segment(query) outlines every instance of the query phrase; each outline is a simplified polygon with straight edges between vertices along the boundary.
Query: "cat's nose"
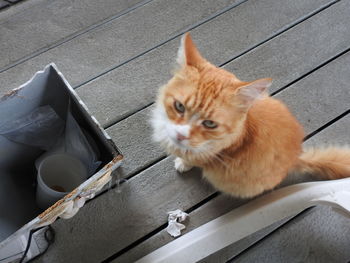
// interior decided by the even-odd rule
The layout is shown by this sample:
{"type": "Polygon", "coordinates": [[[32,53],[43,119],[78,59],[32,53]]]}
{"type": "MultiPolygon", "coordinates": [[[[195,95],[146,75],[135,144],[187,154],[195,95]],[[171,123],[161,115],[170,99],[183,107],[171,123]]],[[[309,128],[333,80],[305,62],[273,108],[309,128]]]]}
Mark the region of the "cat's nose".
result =
{"type": "Polygon", "coordinates": [[[177,133],[176,137],[178,141],[182,141],[189,138],[187,138],[187,137],[179,133],[177,133]]]}

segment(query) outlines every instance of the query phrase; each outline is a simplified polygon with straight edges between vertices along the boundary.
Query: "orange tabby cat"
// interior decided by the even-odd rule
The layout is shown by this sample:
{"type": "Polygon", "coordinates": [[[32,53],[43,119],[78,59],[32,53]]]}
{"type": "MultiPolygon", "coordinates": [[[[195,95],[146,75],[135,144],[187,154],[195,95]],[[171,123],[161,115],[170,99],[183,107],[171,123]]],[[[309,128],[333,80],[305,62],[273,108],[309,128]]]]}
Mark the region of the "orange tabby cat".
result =
{"type": "Polygon", "coordinates": [[[175,168],[181,172],[188,171],[193,165],[203,168],[203,176],[219,190],[234,196],[245,197],[252,197],[275,187],[287,176],[288,172],[295,171],[317,174],[329,179],[336,179],[350,176],[350,149],[329,148],[324,150],[310,150],[302,153],[303,129],[283,103],[268,96],[266,90],[271,84],[271,79],[262,79],[251,82],[243,82],[230,73],[211,64],[202,57],[196,48],[189,34],[185,34],[182,40],[177,59],[179,67],[171,80],[160,90],[152,120],[154,131],[154,139],[159,142],[170,154],[176,155],[175,168]]]}

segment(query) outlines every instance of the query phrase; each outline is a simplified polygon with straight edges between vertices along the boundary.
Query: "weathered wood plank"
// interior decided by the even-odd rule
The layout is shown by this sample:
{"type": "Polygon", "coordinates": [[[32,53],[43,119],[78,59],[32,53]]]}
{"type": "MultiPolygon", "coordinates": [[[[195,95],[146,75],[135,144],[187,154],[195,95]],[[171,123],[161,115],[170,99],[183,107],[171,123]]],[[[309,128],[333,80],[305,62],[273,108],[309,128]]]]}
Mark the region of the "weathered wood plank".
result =
{"type": "Polygon", "coordinates": [[[119,170],[119,174],[122,178],[126,177],[151,164],[157,161],[157,160],[165,155],[164,151],[157,144],[152,141],[152,131],[149,124],[151,112],[153,105],[140,112],[131,116],[123,121],[112,127],[106,130],[108,133],[122,150],[125,160],[122,166],[119,170]]]}
{"type": "MultiPolygon", "coordinates": [[[[307,140],[304,144],[307,147],[313,147],[321,145],[337,145],[342,146],[349,145],[350,143],[350,114],[348,114],[330,126],[320,132],[316,135],[307,140]]],[[[350,110],[350,104],[349,106],[348,104],[349,108],[350,110]]]]}
{"type": "Polygon", "coordinates": [[[10,6],[9,3],[3,0],[0,0],[0,10],[1,10],[10,6]]]}
{"type": "Polygon", "coordinates": [[[350,52],[348,52],[326,66],[311,74],[275,96],[286,103],[295,115],[304,125],[305,130],[307,134],[317,129],[321,124],[325,124],[337,116],[341,114],[350,108],[350,91],[349,86],[350,76],[347,76],[349,71],[350,63],[350,52]]]}
{"type": "Polygon", "coordinates": [[[214,2],[210,0],[196,0],[192,1],[182,0],[177,1],[165,0],[153,0],[153,1],[129,13],[60,45],[12,68],[0,73],[0,92],[3,93],[8,90],[16,87],[20,85],[32,76],[36,71],[40,70],[47,64],[54,61],[73,86],[88,80],[96,75],[124,62],[135,56],[139,55],[146,51],[175,36],[201,21],[204,21],[214,14],[243,1],[244,0],[219,0],[214,2]]]}
{"type": "Polygon", "coordinates": [[[32,1],[27,1],[23,2],[19,5],[16,5],[11,8],[12,9],[7,9],[6,12],[2,12],[0,18],[0,24],[4,21],[5,21],[12,16],[24,11],[37,5],[41,4],[46,0],[30,0],[32,1]]]}
{"type": "MultiPolygon", "coordinates": [[[[174,170],[171,158],[167,158],[129,180],[127,184],[123,185],[121,194],[112,191],[99,197],[95,200],[85,205],[81,212],[69,221],[61,220],[53,225],[62,236],[57,236],[56,242],[44,258],[57,262],[63,262],[69,258],[74,261],[81,258],[96,261],[104,259],[157,228],[166,222],[166,212],[174,208],[187,209],[216,191],[202,181],[197,170],[185,176],[178,176],[174,170]],[[85,247],[84,251],[79,252],[81,247],[85,247]],[[66,239],[71,240],[68,245],[66,239]]],[[[296,109],[300,120],[304,126],[317,128],[323,125],[329,115],[325,113],[325,108],[315,103],[310,106],[302,104],[302,99],[307,91],[321,88],[316,80],[326,83],[326,79],[333,79],[334,87],[329,95],[329,101],[337,110],[338,98],[335,93],[347,94],[348,87],[341,84],[350,81],[350,74],[341,74],[341,68],[348,68],[350,61],[350,52],[313,73],[307,78],[291,86],[281,94],[293,89],[298,90],[292,100],[300,103],[296,109]],[[311,125],[308,121],[311,115],[315,120],[311,125]],[[343,79],[336,83],[335,79],[343,79]],[[325,72],[332,72],[332,74],[325,74],[325,72]]],[[[142,159],[147,161],[147,154],[152,147],[147,137],[142,145],[132,145],[130,136],[128,140],[122,141],[118,138],[114,138],[126,155],[126,161],[132,162],[134,149],[139,148],[148,148],[142,159]]],[[[324,94],[315,92],[314,101],[322,102],[324,94]]],[[[143,132],[148,126],[142,121],[139,131],[143,132]]],[[[329,110],[333,117],[337,117],[341,112],[329,110]]]]}
{"type": "Polygon", "coordinates": [[[266,239],[240,256],[229,262],[248,262],[257,262],[261,263],[274,262],[315,262],[319,263],[338,262],[348,262],[350,255],[349,245],[350,243],[350,236],[349,219],[335,212],[329,207],[322,206],[311,211],[312,213],[294,220],[289,224],[281,228],[266,239]]]}
{"type": "Polygon", "coordinates": [[[224,68],[233,72],[243,80],[252,80],[264,77],[270,77],[274,80],[270,91],[274,92],[292,82],[343,51],[350,48],[350,38],[343,37],[349,33],[350,22],[347,15],[350,11],[350,5],[348,1],[343,1],[326,10],[282,34],[272,41],[270,41],[228,64],[224,68]]]}
{"type": "Polygon", "coordinates": [[[0,16],[0,40],[1,44],[0,55],[0,71],[17,62],[22,59],[44,51],[58,43],[73,37],[91,28],[97,24],[103,23],[125,12],[129,9],[149,1],[145,0],[123,0],[117,2],[113,0],[97,1],[90,0],[86,1],[79,1],[64,0],[60,1],[46,1],[23,11],[19,10],[19,12],[5,19],[0,16]]]}
{"type": "MultiPolygon", "coordinates": [[[[249,63],[233,64],[240,67],[239,75],[248,80],[257,77],[271,76],[276,79],[272,89],[276,90],[284,78],[290,81],[343,50],[349,46],[349,39],[346,27],[350,25],[348,17],[350,6],[339,3],[322,12],[278,37],[277,44],[269,43],[274,41],[270,41],[264,45],[269,51],[268,57],[256,57],[256,62],[249,59],[249,63]],[[292,68],[288,68],[289,62],[298,61],[305,56],[304,52],[310,54],[309,60],[298,63],[294,63],[292,68]],[[275,59],[276,54],[286,52],[291,55],[281,60],[275,59]],[[240,73],[247,71],[251,73],[256,66],[260,74],[244,75],[240,73]],[[333,23],[345,25],[336,30],[329,29],[333,23]],[[286,36],[291,43],[285,46],[280,45],[286,36]],[[323,31],[318,25],[328,24],[329,31],[323,31]],[[323,39],[328,35],[335,46],[330,45],[323,39]],[[269,71],[269,67],[278,69],[276,74],[269,71]],[[280,66],[283,70],[284,76],[278,74],[280,66]],[[315,31],[315,35],[310,39],[310,30],[315,31]],[[302,49],[304,53],[297,53],[297,49],[302,49]]],[[[233,57],[238,55],[262,41],[318,8],[322,4],[309,1],[283,1],[261,0],[259,1],[248,1],[229,12],[191,31],[194,38],[204,56],[217,65],[221,64],[233,57]]],[[[180,39],[176,39],[159,48],[117,69],[78,89],[79,94],[103,125],[109,125],[141,108],[154,100],[157,89],[169,79],[169,73],[173,65],[180,39]],[[97,92],[104,95],[96,96],[97,92]],[[122,96],[123,100],[117,99],[122,96]]],[[[239,61],[245,60],[244,55],[239,61]]]]}

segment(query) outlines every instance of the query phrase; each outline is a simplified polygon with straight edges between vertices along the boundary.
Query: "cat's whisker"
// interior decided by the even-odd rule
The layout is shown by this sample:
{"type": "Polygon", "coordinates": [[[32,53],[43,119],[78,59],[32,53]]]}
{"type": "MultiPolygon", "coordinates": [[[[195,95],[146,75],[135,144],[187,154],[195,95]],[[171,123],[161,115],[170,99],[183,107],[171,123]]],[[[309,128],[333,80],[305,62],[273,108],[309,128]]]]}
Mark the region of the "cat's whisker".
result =
{"type": "Polygon", "coordinates": [[[215,163],[213,162],[217,161],[225,167],[226,168],[225,172],[226,171],[230,170],[230,168],[226,162],[219,157],[214,152],[206,151],[208,152],[203,152],[198,155],[202,158],[201,159],[205,160],[210,164],[215,165],[215,163]]]}
{"type": "Polygon", "coordinates": [[[227,163],[224,163],[226,162],[216,155],[212,155],[214,156],[210,156],[213,158],[217,161],[221,163],[227,170],[230,170],[230,168],[227,163]]]}
{"type": "Polygon", "coordinates": [[[231,157],[226,154],[222,153],[224,152],[219,152],[221,153],[218,153],[218,156],[228,160],[233,161],[236,159],[232,157],[231,157]]]}

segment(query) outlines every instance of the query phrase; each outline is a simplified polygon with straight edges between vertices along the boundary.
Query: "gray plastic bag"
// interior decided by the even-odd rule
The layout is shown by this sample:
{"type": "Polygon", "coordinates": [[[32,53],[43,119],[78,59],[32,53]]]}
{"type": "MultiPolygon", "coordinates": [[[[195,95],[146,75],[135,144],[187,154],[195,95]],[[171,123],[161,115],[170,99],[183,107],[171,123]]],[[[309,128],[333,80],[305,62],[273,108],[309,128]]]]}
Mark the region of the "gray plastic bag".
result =
{"type": "MultiPolygon", "coordinates": [[[[94,173],[101,163],[98,159],[98,149],[90,146],[94,144],[93,140],[88,140],[87,136],[89,136],[86,132],[84,133],[68,108],[67,112],[66,123],[57,115],[53,108],[47,105],[47,106],[38,107],[28,115],[7,122],[0,125],[0,134],[11,141],[39,148],[46,151],[39,159],[52,153],[67,153],[79,159],[86,167],[89,175],[94,173]]],[[[35,165],[40,162],[40,160],[35,165]]]]}
{"type": "Polygon", "coordinates": [[[9,140],[14,142],[21,143],[27,145],[36,147],[46,151],[52,148],[56,143],[59,137],[63,134],[65,123],[56,113],[50,106],[43,106],[36,109],[27,115],[7,122],[0,125],[0,135],[2,135],[9,140]]]}

